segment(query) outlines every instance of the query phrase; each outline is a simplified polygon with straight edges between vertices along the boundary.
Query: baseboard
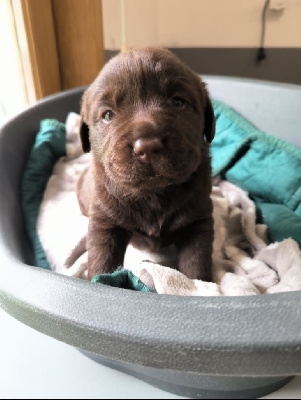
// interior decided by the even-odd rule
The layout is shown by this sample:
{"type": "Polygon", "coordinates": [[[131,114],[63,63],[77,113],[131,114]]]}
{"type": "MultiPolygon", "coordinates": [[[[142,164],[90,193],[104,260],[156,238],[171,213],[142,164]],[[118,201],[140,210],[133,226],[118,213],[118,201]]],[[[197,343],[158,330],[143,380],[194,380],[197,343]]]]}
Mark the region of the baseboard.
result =
{"type": "MultiPolygon", "coordinates": [[[[175,54],[195,71],[200,74],[241,77],[278,82],[282,82],[296,84],[301,84],[301,48],[266,48],[265,51],[266,58],[258,63],[257,58],[258,48],[216,48],[169,48],[175,54]]],[[[105,50],[105,59],[108,60],[119,52],[114,50],[105,50]]]]}

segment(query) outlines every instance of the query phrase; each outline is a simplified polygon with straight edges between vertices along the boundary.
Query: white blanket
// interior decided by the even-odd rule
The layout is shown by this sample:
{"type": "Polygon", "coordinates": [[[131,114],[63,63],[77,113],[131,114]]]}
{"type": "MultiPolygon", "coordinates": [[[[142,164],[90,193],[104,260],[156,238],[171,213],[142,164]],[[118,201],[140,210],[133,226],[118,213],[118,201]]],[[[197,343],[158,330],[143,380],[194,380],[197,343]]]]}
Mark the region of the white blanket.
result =
{"type": "MultiPolygon", "coordinates": [[[[213,245],[213,269],[214,283],[192,280],[176,270],[163,264],[170,264],[171,249],[166,249],[156,256],[138,251],[129,244],[124,261],[124,267],[130,270],[146,284],[151,290],[161,294],[200,296],[241,295],[250,295],[297,290],[301,290],[301,259],[299,245],[293,240],[289,239],[267,245],[266,226],[255,224],[255,206],[244,191],[228,182],[215,178],[213,183],[212,198],[214,209],[214,225],[215,237],[213,245]]],[[[57,162],[47,186],[40,209],[37,228],[39,237],[53,271],[74,277],[86,279],[87,271],[86,236],[88,227],[88,218],[81,214],[77,200],[75,190],[78,177],[91,160],[91,154],[82,154],[78,138],[79,115],[71,113],[66,120],[67,140],[66,155],[57,162]]]]}

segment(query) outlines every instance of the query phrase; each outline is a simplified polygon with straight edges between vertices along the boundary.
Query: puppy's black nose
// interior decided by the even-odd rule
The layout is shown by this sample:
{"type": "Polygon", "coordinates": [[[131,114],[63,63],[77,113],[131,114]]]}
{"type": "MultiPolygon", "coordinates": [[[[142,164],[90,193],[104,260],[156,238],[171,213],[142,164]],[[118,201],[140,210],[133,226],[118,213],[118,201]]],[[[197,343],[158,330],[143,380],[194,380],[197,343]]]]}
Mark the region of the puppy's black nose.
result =
{"type": "Polygon", "coordinates": [[[139,139],[135,141],[133,149],[134,149],[134,153],[136,154],[140,161],[146,164],[151,164],[151,163],[158,154],[162,151],[163,147],[163,145],[160,139],[156,138],[151,138],[153,139],[139,139]]]}

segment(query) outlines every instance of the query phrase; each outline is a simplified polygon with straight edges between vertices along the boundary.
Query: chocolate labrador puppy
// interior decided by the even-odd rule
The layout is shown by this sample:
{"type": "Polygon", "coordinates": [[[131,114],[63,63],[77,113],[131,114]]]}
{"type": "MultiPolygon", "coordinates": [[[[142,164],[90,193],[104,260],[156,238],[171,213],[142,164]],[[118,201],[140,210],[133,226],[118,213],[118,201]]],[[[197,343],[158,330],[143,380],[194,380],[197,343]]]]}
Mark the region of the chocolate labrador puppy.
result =
{"type": "Polygon", "coordinates": [[[84,94],[82,101],[80,135],[83,151],[92,153],[92,164],[81,176],[78,183],[77,194],[81,210],[89,219],[87,242],[89,279],[98,274],[113,272],[122,263],[127,245],[130,241],[134,246],[154,252],[172,243],[176,246],[178,257],[176,268],[190,278],[210,281],[212,277],[211,262],[213,231],[212,203],[210,198],[211,188],[211,165],[209,153],[209,144],[214,137],[215,121],[212,106],[204,84],[198,76],[169,51],[161,48],[142,48],[119,54],[110,60],[84,94]]]}

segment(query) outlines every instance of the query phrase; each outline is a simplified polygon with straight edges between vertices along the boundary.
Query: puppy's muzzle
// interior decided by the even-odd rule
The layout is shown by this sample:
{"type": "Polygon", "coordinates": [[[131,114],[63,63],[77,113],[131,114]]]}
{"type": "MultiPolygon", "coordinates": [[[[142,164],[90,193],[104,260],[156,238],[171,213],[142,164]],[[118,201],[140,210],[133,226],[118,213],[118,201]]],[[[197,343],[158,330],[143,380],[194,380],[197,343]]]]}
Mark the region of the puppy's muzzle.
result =
{"type": "Polygon", "coordinates": [[[158,138],[149,138],[147,139],[139,139],[135,141],[133,148],[135,154],[139,160],[140,161],[145,164],[152,164],[152,163],[162,152],[164,146],[163,145],[162,141],[158,138]]]}

